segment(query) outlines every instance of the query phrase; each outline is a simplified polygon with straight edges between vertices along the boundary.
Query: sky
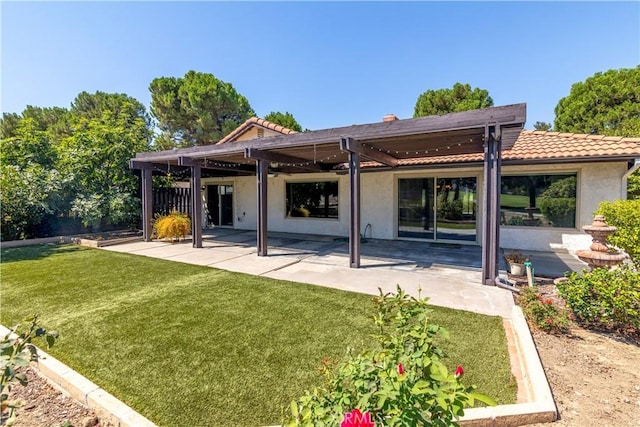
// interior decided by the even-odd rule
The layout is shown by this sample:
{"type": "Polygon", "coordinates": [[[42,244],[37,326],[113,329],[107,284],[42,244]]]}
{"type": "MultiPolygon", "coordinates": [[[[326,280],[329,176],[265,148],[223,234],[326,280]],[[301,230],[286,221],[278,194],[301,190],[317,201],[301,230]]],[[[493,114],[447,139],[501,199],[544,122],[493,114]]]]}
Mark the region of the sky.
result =
{"type": "Polygon", "coordinates": [[[527,102],[527,130],[537,121],[552,122],[557,101],[568,95],[572,84],[609,69],[628,68],[640,65],[640,2],[205,2],[1,2],[1,112],[21,112],[27,105],[68,107],[81,91],[126,93],[150,107],[149,85],[154,78],[165,76],[181,77],[189,70],[210,73],[232,85],[247,98],[259,117],[274,111],[291,112],[303,128],[318,129],[377,122],[386,114],[395,114],[402,119],[412,117],[417,97],[426,90],[448,88],[458,81],[488,90],[496,106],[527,102]]]}

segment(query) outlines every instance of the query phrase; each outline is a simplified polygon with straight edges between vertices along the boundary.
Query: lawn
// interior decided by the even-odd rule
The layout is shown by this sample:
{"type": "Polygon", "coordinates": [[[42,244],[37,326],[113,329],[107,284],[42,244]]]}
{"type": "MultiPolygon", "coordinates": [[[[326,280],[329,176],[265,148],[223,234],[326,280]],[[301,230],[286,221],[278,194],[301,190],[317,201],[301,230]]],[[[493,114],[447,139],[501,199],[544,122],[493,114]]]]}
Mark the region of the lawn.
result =
{"type": "MultiPolygon", "coordinates": [[[[372,332],[370,296],[144,257],[73,246],[42,245],[1,250],[0,321],[7,327],[29,314],[39,313],[44,327],[59,330],[61,337],[51,353],[156,423],[163,426],[250,425],[278,424],[282,408],[306,389],[323,383],[318,368],[323,357],[342,358],[347,347],[361,348],[371,341],[368,335],[372,332]]],[[[452,369],[458,364],[465,366],[465,383],[474,384],[501,403],[514,403],[516,387],[512,380],[501,318],[435,307],[433,321],[450,329],[451,339],[441,344],[449,356],[447,363],[452,369]]]]}

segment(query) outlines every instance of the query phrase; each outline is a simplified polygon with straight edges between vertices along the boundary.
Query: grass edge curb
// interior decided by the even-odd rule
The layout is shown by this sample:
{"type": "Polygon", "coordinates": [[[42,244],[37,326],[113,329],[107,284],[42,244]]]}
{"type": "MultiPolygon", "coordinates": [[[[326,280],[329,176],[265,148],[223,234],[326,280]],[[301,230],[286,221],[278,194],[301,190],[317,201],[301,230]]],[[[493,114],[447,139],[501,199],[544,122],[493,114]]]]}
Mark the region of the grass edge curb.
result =
{"type": "MultiPolygon", "coordinates": [[[[115,397],[38,347],[39,361],[31,363],[31,367],[37,370],[39,374],[58,388],[62,390],[86,407],[96,412],[100,418],[104,418],[121,427],[157,427],[155,424],[115,397]]],[[[3,337],[11,331],[3,325],[0,325],[0,333],[3,337]]]]}
{"type": "Polygon", "coordinates": [[[496,426],[518,426],[539,423],[550,423],[558,420],[558,412],[551,389],[530,331],[522,310],[519,306],[513,306],[511,319],[504,319],[511,323],[515,348],[525,387],[527,402],[491,407],[473,408],[465,410],[465,414],[460,420],[460,425],[464,427],[476,427],[489,425],[496,426]]]}

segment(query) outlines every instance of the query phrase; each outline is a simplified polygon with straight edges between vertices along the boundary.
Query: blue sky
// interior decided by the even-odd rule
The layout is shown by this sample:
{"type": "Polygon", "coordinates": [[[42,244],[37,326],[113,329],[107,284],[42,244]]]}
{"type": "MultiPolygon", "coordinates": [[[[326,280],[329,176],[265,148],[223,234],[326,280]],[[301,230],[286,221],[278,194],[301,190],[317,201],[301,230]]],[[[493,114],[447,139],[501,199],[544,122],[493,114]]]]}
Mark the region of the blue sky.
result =
{"type": "Polygon", "coordinates": [[[189,70],[208,72],[231,84],[248,99],[258,115],[263,116],[273,110],[290,111],[304,128],[316,129],[375,122],[390,112],[401,118],[410,118],[418,95],[428,89],[449,88],[457,81],[488,89],[496,105],[527,102],[529,130],[535,121],[553,121],[556,102],[569,93],[572,84],[607,69],[634,67],[640,63],[640,2],[571,2],[567,3],[479,2],[466,3],[406,2],[317,2],[111,2],[1,2],[2,47],[1,106],[3,112],[19,112],[27,105],[68,107],[78,93],[85,90],[125,93],[150,106],[149,83],[158,76],[182,76],[189,70]]]}

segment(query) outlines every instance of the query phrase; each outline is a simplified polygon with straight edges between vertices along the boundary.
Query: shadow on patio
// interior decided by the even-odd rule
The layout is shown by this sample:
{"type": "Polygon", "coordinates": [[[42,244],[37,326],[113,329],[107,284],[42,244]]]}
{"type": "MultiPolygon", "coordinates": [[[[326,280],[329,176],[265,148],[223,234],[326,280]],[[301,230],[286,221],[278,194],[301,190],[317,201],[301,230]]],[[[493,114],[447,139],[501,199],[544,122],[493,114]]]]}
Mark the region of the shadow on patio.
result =
{"type": "MultiPolygon", "coordinates": [[[[461,274],[480,281],[482,256],[480,246],[451,243],[367,239],[362,241],[361,250],[362,269],[384,267],[397,270],[429,273],[446,269],[459,270],[461,274]]],[[[286,258],[293,262],[303,261],[320,264],[328,264],[349,267],[348,239],[343,237],[275,232],[268,232],[268,258],[286,258]]],[[[203,248],[235,249],[248,253],[256,253],[256,232],[252,231],[216,228],[203,230],[203,248]]],[[[585,265],[566,252],[529,252],[537,276],[560,277],[567,271],[580,271],[585,265]]],[[[506,270],[507,266],[501,256],[499,269],[506,270]]]]}

